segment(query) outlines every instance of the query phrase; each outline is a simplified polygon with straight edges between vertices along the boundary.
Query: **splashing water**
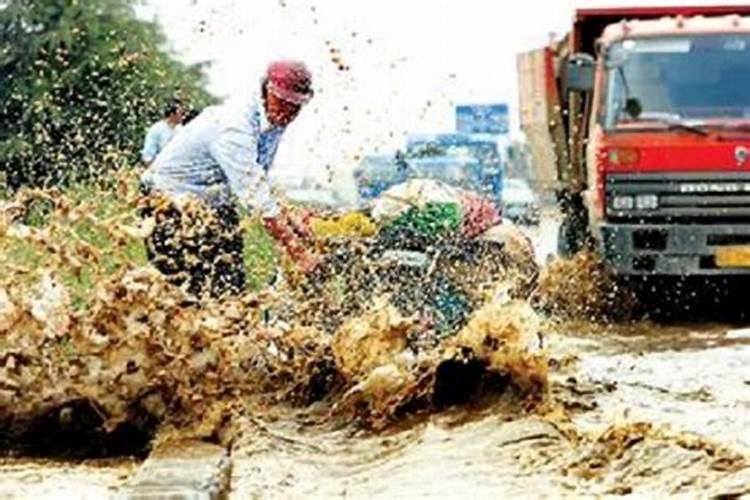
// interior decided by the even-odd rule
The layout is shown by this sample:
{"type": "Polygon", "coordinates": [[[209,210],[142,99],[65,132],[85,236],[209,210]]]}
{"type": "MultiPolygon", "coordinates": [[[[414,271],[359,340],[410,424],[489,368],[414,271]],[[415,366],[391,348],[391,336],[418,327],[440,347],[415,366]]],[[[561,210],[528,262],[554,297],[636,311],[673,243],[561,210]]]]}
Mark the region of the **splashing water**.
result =
{"type": "MultiPolygon", "coordinates": [[[[44,432],[81,440],[98,449],[115,448],[136,431],[144,448],[158,427],[169,426],[200,436],[214,436],[251,401],[262,404],[326,402],[331,417],[355,419],[367,427],[382,428],[402,415],[470,401],[485,388],[516,393],[519,402],[541,403],[546,393],[546,361],[535,341],[534,311],[518,299],[528,292],[528,246],[511,238],[509,245],[487,242],[460,249],[447,244],[424,269],[410,270],[383,257],[384,251],[372,238],[329,238],[318,243],[331,255],[329,270],[310,279],[288,271],[275,286],[221,300],[197,299],[167,281],[146,263],[142,241],[154,224],[135,217],[139,194],[127,174],[116,183],[116,191],[22,191],[2,205],[2,266],[9,271],[0,280],[0,424],[11,446],[37,441],[44,432]]],[[[261,282],[275,264],[272,248],[263,239],[250,241],[246,259],[261,282]]]]}

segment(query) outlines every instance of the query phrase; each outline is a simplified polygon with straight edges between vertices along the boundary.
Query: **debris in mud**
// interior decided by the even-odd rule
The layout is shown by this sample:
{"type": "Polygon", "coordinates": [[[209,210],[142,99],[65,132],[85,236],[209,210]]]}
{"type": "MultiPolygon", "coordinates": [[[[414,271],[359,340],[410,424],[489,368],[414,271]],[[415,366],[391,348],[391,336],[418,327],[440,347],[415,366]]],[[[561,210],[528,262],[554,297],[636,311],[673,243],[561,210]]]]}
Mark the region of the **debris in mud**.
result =
{"type": "Polygon", "coordinates": [[[638,422],[622,426],[611,426],[597,438],[589,451],[577,463],[572,466],[571,470],[585,479],[589,479],[603,472],[604,468],[612,462],[621,458],[629,448],[642,441],[652,433],[653,427],[651,423],[638,422]]]}
{"type": "Polygon", "coordinates": [[[593,439],[582,438],[571,461],[564,468],[564,473],[574,475],[588,481],[596,481],[601,493],[613,494],[622,491],[636,492],[651,489],[657,486],[660,491],[672,495],[685,493],[686,488],[711,486],[717,478],[746,470],[748,466],[746,457],[697,436],[676,433],[647,422],[634,422],[611,426],[593,439]]]}

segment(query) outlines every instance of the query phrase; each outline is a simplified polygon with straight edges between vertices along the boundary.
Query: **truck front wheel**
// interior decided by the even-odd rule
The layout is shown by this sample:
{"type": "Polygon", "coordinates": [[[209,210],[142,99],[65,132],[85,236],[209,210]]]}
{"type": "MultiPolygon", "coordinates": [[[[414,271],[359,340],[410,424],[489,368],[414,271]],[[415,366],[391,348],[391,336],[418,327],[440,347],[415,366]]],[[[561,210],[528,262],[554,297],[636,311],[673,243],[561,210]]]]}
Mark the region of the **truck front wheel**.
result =
{"type": "Polygon", "coordinates": [[[558,254],[565,258],[571,257],[580,251],[590,247],[591,238],[588,231],[588,226],[585,217],[575,214],[568,214],[563,219],[559,227],[558,234],[558,254]]]}

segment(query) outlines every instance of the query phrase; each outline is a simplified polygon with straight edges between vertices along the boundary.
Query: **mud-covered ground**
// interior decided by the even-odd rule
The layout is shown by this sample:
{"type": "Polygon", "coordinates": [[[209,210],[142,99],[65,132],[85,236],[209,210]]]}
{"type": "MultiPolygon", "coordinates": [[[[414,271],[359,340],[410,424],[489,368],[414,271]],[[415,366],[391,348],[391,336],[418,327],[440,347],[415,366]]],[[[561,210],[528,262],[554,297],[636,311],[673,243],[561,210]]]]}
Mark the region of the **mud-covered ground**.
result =
{"type": "Polygon", "coordinates": [[[234,498],[243,498],[251,492],[261,498],[464,498],[468,493],[478,498],[517,497],[571,497],[631,494],[655,498],[673,495],[704,497],[750,494],[750,471],[747,464],[750,388],[746,367],[750,360],[750,336],[734,327],[717,325],[661,326],[650,323],[608,326],[562,324],[547,339],[559,367],[552,372],[553,391],[571,420],[556,415],[519,417],[515,404],[502,398],[472,407],[450,410],[375,436],[350,428],[334,429],[305,425],[306,419],[286,417],[273,422],[249,421],[246,434],[235,445],[234,498]]]}
{"type": "MultiPolygon", "coordinates": [[[[127,266],[104,278],[86,306],[71,312],[69,300],[49,272],[28,286],[19,279],[7,280],[4,300],[3,387],[5,429],[19,432],[1,439],[54,437],[42,431],[50,424],[66,434],[89,439],[115,434],[108,452],[121,452],[125,443],[161,423],[159,442],[168,447],[170,436],[191,436],[218,442],[232,451],[231,498],[446,498],[516,496],[646,495],[733,496],[750,493],[748,425],[750,336],[741,326],[701,322],[684,325],[615,321],[605,312],[623,296],[611,291],[606,272],[592,259],[583,255],[576,261],[551,263],[535,289],[513,298],[501,282],[518,279],[493,265],[473,273],[490,277],[472,290],[477,307],[464,326],[437,341],[423,317],[405,314],[375,292],[362,310],[345,308],[347,296],[332,304],[323,288],[307,306],[292,306],[282,297],[257,294],[213,308],[197,307],[146,270],[127,266]],[[351,313],[328,334],[311,325],[290,324],[283,320],[326,308],[351,313]],[[29,334],[21,335],[8,325],[22,325],[29,334]],[[27,386],[44,390],[30,398],[27,386]],[[603,300],[590,300],[591,295],[604,291],[603,300]]],[[[114,493],[136,462],[33,462],[8,458],[2,465],[0,497],[34,498],[55,490],[73,498],[104,498],[114,493]]],[[[541,262],[553,249],[554,222],[546,218],[541,227],[530,230],[541,262]]],[[[50,230],[19,234],[11,237],[50,245],[50,230]]],[[[72,248],[61,266],[82,258],[80,249],[72,248]]],[[[472,267],[458,267],[456,279],[472,275],[472,267]]]]}
{"type": "Polygon", "coordinates": [[[600,390],[596,398],[597,407],[591,411],[581,413],[575,420],[582,425],[606,425],[616,418],[670,424],[675,428],[699,434],[740,449],[750,450],[750,373],[747,368],[750,361],[750,330],[741,326],[715,324],[663,325],[647,322],[641,322],[631,325],[617,325],[604,328],[589,328],[587,332],[577,328],[571,339],[578,358],[576,376],[607,390],[600,390]]]}
{"type": "MultiPolygon", "coordinates": [[[[560,367],[553,372],[554,391],[572,417],[571,421],[539,416],[518,417],[516,402],[498,399],[405,422],[382,433],[369,433],[349,424],[342,427],[315,424],[320,415],[313,410],[253,416],[243,422],[241,435],[233,444],[232,498],[464,498],[469,491],[477,498],[504,496],[574,497],[628,493],[651,497],[674,495],[697,497],[750,494],[750,473],[741,456],[750,448],[747,431],[750,426],[750,379],[745,368],[750,362],[750,335],[732,325],[659,326],[648,322],[624,326],[597,327],[565,323],[548,340],[560,367]]],[[[102,498],[114,493],[132,467],[130,463],[84,465],[5,462],[0,487],[3,498],[55,498],[50,493],[67,489],[78,498],[102,498]]]]}
{"type": "Polygon", "coordinates": [[[49,500],[66,499],[95,500],[115,497],[119,488],[136,469],[140,461],[129,459],[100,460],[80,462],[65,461],[4,459],[0,463],[0,499],[40,499],[49,500]]]}

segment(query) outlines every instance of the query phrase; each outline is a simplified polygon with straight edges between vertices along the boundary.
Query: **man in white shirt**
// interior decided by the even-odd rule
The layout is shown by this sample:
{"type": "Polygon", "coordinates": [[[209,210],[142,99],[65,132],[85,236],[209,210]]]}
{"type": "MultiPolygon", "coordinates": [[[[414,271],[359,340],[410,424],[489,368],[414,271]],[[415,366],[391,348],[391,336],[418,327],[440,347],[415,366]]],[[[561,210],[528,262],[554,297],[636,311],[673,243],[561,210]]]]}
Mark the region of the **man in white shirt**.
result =
{"type": "Polygon", "coordinates": [[[163,119],[151,126],[146,135],[141,153],[141,159],[146,165],[150,165],[167,144],[173,137],[182,123],[183,119],[183,108],[179,99],[172,99],[165,108],[164,112],[163,119]]]}
{"type": "Polygon", "coordinates": [[[249,98],[233,100],[223,105],[209,107],[182,129],[158,156],[141,178],[144,190],[153,195],[165,195],[170,202],[166,208],[162,202],[155,212],[157,225],[147,244],[151,260],[169,279],[197,296],[207,292],[214,296],[240,293],[245,285],[243,236],[239,226],[238,205],[251,211],[259,212],[269,233],[278,241],[301,270],[307,272],[315,268],[319,260],[318,256],[309,250],[309,233],[293,214],[281,208],[272,193],[267,174],[271,166],[283,132],[313,95],[311,74],[303,63],[294,61],[279,61],[270,64],[258,92],[249,98]],[[196,200],[212,214],[207,218],[183,209],[190,200],[196,200]]]}

